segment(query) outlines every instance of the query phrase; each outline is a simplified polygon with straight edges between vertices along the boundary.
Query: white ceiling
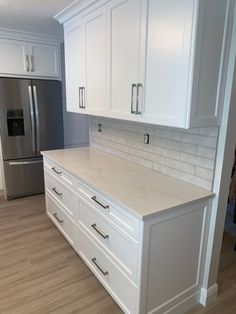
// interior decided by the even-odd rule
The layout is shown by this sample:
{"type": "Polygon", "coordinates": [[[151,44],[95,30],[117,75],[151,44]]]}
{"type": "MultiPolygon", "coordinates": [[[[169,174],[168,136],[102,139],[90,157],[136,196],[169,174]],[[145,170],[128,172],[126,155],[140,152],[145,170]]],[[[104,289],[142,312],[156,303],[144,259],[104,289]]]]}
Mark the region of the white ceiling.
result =
{"type": "Polygon", "coordinates": [[[57,21],[53,19],[53,16],[68,5],[74,1],[72,0],[0,0],[0,27],[7,28],[24,31],[41,33],[46,34],[57,36],[62,36],[62,27],[57,21]]]}

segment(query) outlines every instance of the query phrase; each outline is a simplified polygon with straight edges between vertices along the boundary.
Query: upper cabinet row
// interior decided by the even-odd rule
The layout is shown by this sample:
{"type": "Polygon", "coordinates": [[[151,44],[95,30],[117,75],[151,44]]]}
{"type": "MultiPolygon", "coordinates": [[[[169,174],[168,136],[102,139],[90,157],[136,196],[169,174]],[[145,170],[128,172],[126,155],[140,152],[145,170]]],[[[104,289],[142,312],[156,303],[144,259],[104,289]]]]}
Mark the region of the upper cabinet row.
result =
{"type": "Polygon", "coordinates": [[[61,65],[60,56],[60,45],[52,44],[46,44],[13,39],[0,38],[0,76],[28,77],[51,78],[60,78],[60,63],[61,65]]]}
{"type": "Polygon", "coordinates": [[[220,94],[222,82],[225,37],[228,24],[228,14],[230,1],[211,0],[112,0],[110,1],[90,1],[91,5],[85,8],[85,1],[80,1],[80,7],[76,8],[72,6],[57,15],[57,19],[64,24],[67,105],[68,111],[169,126],[184,128],[219,125],[222,105],[220,94]]]}

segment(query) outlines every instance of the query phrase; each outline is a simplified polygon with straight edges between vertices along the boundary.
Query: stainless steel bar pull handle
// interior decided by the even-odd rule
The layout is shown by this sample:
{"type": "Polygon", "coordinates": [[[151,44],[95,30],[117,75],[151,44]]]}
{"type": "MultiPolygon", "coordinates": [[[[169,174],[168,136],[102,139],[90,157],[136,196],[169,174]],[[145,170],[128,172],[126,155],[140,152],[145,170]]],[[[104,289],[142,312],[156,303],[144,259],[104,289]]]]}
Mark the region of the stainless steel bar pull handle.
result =
{"type": "Polygon", "coordinates": [[[131,114],[135,114],[137,112],[133,109],[134,101],[134,96],[135,98],[134,93],[134,89],[136,88],[137,90],[137,85],[136,84],[132,84],[131,91],[131,114]]]}
{"type": "Polygon", "coordinates": [[[26,71],[29,72],[29,55],[26,54],[25,56],[26,60],[26,71]]]}
{"type": "Polygon", "coordinates": [[[30,58],[31,70],[29,71],[34,72],[34,56],[32,55],[30,55],[30,58]]]}
{"type": "Polygon", "coordinates": [[[29,101],[30,107],[30,116],[31,124],[32,140],[32,151],[35,152],[36,152],[35,134],[35,121],[34,116],[33,99],[32,90],[31,86],[28,86],[29,101]]]}
{"type": "Polygon", "coordinates": [[[33,87],[33,93],[35,109],[36,125],[37,134],[36,141],[36,146],[38,153],[40,150],[40,135],[39,118],[39,110],[37,98],[37,89],[35,85],[33,87]]]}
{"type": "Polygon", "coordinates": [[[79,87],[79,108],[82,108],[82,101],[81,88],[83,87],[79,87]]]}
{"type": "Polygon", "coordinates": [[[61,171],[57,171],[55,167],[50,168],[57,174],[60,175],[63,173],[61,171]]]}
{"type": "Polygon", "coordinates": [[[110,238],[109,237],[109,235],[104,235],[101,231],[97,229],[96,223],[92,224],[91,227],[104,239],[110,238]]]}
{"type": "Polygon", "coordinates": [[[101,207],[105,209],[109,209],[109,205],[105,205],[100,201],[98,200],[96,196],[92,196],[94,197],[91,197],[91,199],[101,206],[101,207]]]}
{"type": "Polygon", "coordinates": [[[95,257],[91,259],[91,260],[100,271],[104,276],[108,275],[109,274],[108,271],[104,271],[101,267],[102,266],[99,266],[97,262],[95,257]]]}
{"type": "Polygon", "coordinates": [[[82,107],[81,108],[85,109],[86,108],[85,103],[85,87],[81,87],[82,101],[82,107]]]}
{"type": "Polygon", "coordinates": [[[57,221],[61,224],[63,223],[63,220],[62,220],[58,218],[57,213],[54,213],[53,215],[57,221]]]}
{"type": "Polygon", "coordinates": [[[58,196],[62,196],[62,193],[61,193],[56,190],[56,187],[54,187],[53,186],[52,191],[58,195],[58,196]]]}
{"type": "Polygon", "coordinates": [[[136,112],[134,109],[134,96],[135,98],[134,93],[134,89],[136,88],[137,90],[137,84],[132,84],[131,91],[131,114],[135,114],[136,112]]]}
{"type": "Polygon", "coordinates": [[[139,110],[140,96],[140,89],[143,87],[141,83],[138,83],[137,86],[137,90],[136,105],[136,114],[141,114],[141,110],[139,110]]]}

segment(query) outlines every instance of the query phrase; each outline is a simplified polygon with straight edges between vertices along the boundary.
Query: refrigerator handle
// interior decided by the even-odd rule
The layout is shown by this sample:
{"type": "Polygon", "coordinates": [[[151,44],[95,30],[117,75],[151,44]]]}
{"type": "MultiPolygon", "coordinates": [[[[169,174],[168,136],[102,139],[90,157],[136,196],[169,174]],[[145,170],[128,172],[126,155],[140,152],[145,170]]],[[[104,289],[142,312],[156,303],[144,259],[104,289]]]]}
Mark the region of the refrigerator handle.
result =
{"type": "Polygon", "coordinates": [[[37,152],[41,151],[40,150],[40,142],[39,125],[39,112],[38,107],[37,94],[37,90],[35,85],[33,85],[33,93],[35,108],[36,124],[37,135],[36,140],[36,144],[37,152]]]}
{"type": "Polygon", "coordinates": [[[34,153],[36,151],[35,142],[35,125],[34,114],[33,101],[32,94],[32,90],[31,86],[28,86],[29,101],[30,105],[30,116],[31,122],[32,138],[32,149],[34,153]]]}

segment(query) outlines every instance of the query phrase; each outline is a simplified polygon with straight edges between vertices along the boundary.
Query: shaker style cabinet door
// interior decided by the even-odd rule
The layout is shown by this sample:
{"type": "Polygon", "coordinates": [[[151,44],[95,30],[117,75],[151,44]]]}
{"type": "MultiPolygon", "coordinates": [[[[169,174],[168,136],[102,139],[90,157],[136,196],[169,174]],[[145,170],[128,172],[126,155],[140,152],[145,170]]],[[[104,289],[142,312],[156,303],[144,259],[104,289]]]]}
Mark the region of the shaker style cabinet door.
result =
{"type": "Polygon", "coordinates": [[[67,107],[67,111],[76,112],[84,112],[83,98],[84,94],[85,82],[85,68],[84,41],[84,34],[81,19],[77,19],[76,21],[73,21],[67,25],[65,25],[64,33],[65,43],[65,51],[66,87],[67,107]]]}
{"type": "Polygon", "coordinates": [[[31,76],[54,77],[60,77],[60,50],[59,46],[54,45],[50,45],[38,43],[29,43],[29,68],[31,76]]]}
{"type": "Polygon", "coordinates": [[[103,112],[106,108],[106,39],[105,11],[105,7],[103,6],[87,14],[83,17],[82,22],[84,34],[84,42],[86,55],[85,60],[85,89],[82,93],[86,113],[99,114],[103,112]]]}
{"type": "Polygon", "coordinates": [[[0,75],[10,75],[29,75],[29,71],[28,46],[27,42],[23,41],[12,40],[4,39],[0,39],[0,75]]]}
{"type": "Polygon", "coordinates": [[[140,0],[113,0],[107,4],[108,24],[108,30],[109,34],[108,39],[109,65],[110,63],[109,73],[108,88],[110,95],[110,116],[132,120],[136,119],[137,104],[137,84],[141,83],[139,78],[140,74],[140,63],[144,62],[144,60],[140,60],[142,47],[141,32],[142,25],[141,21],[142,15],[142,5],[144,1],[140,0]]]}
{"type": "Polygon", "coordinates": [[[176,0],[149,0],[148,28],[147,41],[146,92],[144,113],[142,118],[144,122],[148,122],[162,125],[166,125],[178,127],[182,127],[185,125],[187,116],[187,94],[190,82],[188,74],[191,55],[190,56],[193,6],[196,1],[190,0],[174,1],[176,0]]]}

